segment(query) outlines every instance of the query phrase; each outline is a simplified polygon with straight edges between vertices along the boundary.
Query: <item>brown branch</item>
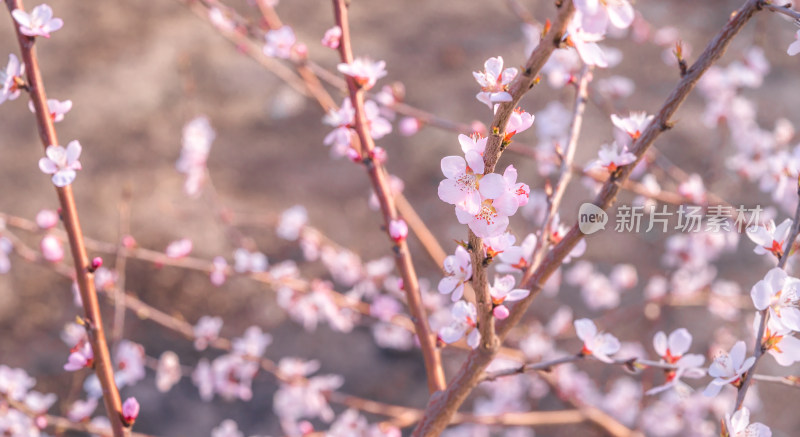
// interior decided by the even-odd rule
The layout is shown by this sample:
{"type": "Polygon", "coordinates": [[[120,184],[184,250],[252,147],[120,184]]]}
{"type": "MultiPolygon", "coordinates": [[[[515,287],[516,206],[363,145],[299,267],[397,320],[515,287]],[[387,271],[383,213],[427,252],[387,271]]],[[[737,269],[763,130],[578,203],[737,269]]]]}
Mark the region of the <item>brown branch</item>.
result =
{"type": "MultiPolygon", "coordinates": [[[[709,44],[695,63],[681,79],[642,136],[634,144],[633,151],[638,161],[622,168],[615,176],[605,183],[594,202],[597,206],[606,209],[614,202],[622,184],[659,135],[672,126],[671,118],[708,68],[723,55],[730,42],[758,9],[759,0],[747,0],[709,44]]],[[[470,354],[466,362],[453,379],[445,392],[431,397],[426,414],[414,432],[415,436],[438,435],[446,426],[452,416],[478,381],[482,372],[492,360],[494,355],[477,349],[470,354]]],[[[498,333],[503,339],[519,321],[548,278],[559,268],[563,260],[583,237],[576,224],[563,239],[552,249],[533,273],[523,278],[523,286],[531,289],[531,294],[512,309],[511,314],[498,328],[498,333]]],[[[534,73],[533,66],[544,65],[546,57],[536,61],[537,53],[549,47],[548,56],[560,41],[563,34],[553,35],[553,30],[559,28],[558,23],[538,46],[528,63],[532,68],[525,73],[534,73]]],[[[519,100],[521,87],[527,88],[532,81],[525,75],[512,85],[512,95],[516,98],[509,104],[500,105],[498,116],[510,111],[510,106],[519,100]]],[[[493,134],[487,146],[485,161],[490,164],[495,164],[500,153],[499,138],[493,134]]],[[[571,2],[565,2],[562,9],[572,8],[571,2]]]]}
{"type": "Polygon", "coordinates": [[[776,13],[782,14],[792,19],[796,24],[800,24],[800,12],[791,9],[792,3],[788,2],[780,6],[762,0],[760,3],[760,7],[776,13]]]}
{"type": "MultiPolygon", "coordinates": [[[[102,388],[104,404],[115,437],[128,436],[131,430],[123,425],[121,411],[121,401],[114,379],[114,375],[95,288],[93,275],[90,271],[91,265],[84,245],[82,229],[79,220],[71,185],[63,187],[55,187],[61,206],[61,217],[68,236],[71,253],[74,261],[76,278],[82,299],[89,338],[94,355],[94,368],[102,388]]],[[[22,35],[19,26],[12,18],[27,76],[30,96],[34,106],[36,119],[42,144],[46,148],[51,145],[59,145],[53,120],[50,116],[44,86],[35,48],[35,38],[22,35]]],[[[17,9],[24,10],[21,0],[5,0],[9,11],[17,9]]]]}
{"type": "MultiPolygon", "coordinates": [[[[413,265],[408,245],[404,238],[395,243],[394,251],[397,268],[401,273],[408,306],[413,319],[425,363],[429,390],[433,392],[445,389],[445,380],[438,349],[435,344],[435,339],[430,330],[425,309],[422,302],[417,275],[413,265]]],[[[380,204],[387,235],[390,222],[399,219],[385,169],[382,164],[371,158],[371,153],[374,148],[373,140],[368,131],[368,126],[364,109],[364,89],[358,85],[353,77],[346,76],[350,98],[355,114],[355,127],[360,145],[361,156],[380,204]]],[[[344,0],[333,0],[336,23],[342,30],[339,48],[341,62],[349,64],[353,62],[347,9],[344,0]]]]}

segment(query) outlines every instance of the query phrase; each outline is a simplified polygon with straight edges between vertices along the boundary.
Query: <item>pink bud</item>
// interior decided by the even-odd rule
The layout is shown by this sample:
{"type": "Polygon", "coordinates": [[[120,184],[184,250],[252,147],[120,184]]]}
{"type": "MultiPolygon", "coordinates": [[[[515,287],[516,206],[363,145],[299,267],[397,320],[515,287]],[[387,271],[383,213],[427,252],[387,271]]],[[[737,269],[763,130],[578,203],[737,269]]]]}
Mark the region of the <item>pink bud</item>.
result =
{"type": "Polygon", "coordinates": [[[52,210],[44,209],[37,213],[36,218],[36,222],[38,226],[42,229],[50,229],[54,227],[58,224],[59,218],[58,213],[52,210]]]}
{"type": "Polygon", "coordinates": [[[296,54],[302,59],[303,59],[307,58],[308,52],[307,46],[302,43],[298,43],[294,45],[293,49],[296,54]]]}
{"type": "Polygon", "coordinates": [[[505,319],[509,316],[509,312],[508,308],[503,305],[498,306],[493,309],[493,314],[497,319],[501,320],[505,319]]]}
{"type": "Polygon", "coordinates": [[[64,251],[60,240],[52,235],[47,235],[40,241],[40,248],[45,259],[49,261],[54,263],[59,262],[63,259],[64,255],[64,251]]]}
{"type": "Polygon", "coordinates": [[[133,236],[129,235],[125,235],[122,239],[122,245],[126,248],[130,249],[136,247],[137,243],[133,236]]]}
{"type": "Polygon", "coordinates": [[[103,264],[103,259],[100,257],[96,257],[92,259],[91,264],[90,271],[94,272],[96,270],[102,266],[103,264]]]}
{"type": "Polygon", "coordinates": [[[417,133],[421,127],[421,122],[417,119],[413,117],[404,117],[399,123],[399,130],[402,136],[411,136],[417,133]]]}
{"type": "Polygon", "coordinates": [[[349,160],[350,158],[350,160],[355,163],[359,163],[363,160],[362,159],[358,151],[357,151],[353,148],[348,148],[346,153],[349,160]]]}
{"type": "Polygon", "coordinates": [[[387,158],[387,154],[385,150],[381,147],[375,147],[371,152],[371,156],[375,162],[382,164],[386,162],[387,158]]]}
{"type": "Polygon", "coordinates": [[[169,244],[165,251],[167,257],[175,259],[181,258],[186,256],[192,251],[193,245],[190,239],[185,238],[178,240],[174,241],[169,244]]]}
{"type": "Polygon", "coordinates": [[[125,423],[129,426],[133,424],[138,416],[140,410],[140,406],[137,400],[133,397],[128,397],[130,398],[126,399],[122,406],[122,413],[125,423]]]}
{"type": "Polygon", "coordinates": [[[306,435],[311,433],[314,432],[314,428],[312,424],[308,421],[304,421],[299,422],[298,427],[302,435],[306,435]]]}
{"type": "Polygon", "coordinates": [[[342,29],[338,26],[334,26],[326,31],[321,41],[323,45],[332,49],[337,49],[339,46],[340,40],[342,33],[342,29]]]}
{"type": "Polygon", "coordinates": [[[391,237],[394,241],[398,242],[402,241],[406,239],[408,234],[408,227],[405,221],[401,219],[391,220],[389,224],[389,233],[391,237]]]}
{"type": "Polygon", "coordinates": [[[40,430],[44,430],[48,425],[48,421],[46,416],[42,415],[36,417],[35,422],[36,427],[40,429],[40,430]]]}

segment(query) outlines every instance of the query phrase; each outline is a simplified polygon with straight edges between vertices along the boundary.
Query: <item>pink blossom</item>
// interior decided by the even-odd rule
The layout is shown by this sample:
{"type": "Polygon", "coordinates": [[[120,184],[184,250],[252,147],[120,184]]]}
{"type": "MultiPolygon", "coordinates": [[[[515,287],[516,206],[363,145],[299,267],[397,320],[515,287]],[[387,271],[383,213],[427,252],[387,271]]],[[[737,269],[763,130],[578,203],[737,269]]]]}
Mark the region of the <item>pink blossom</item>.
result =
{"type": "Polygon", "coordinates": [[[290,59],[292,52],[292,47],[295,45],[296,41],[295,33],[291,27],[286,25],[278,29],[268,31],[265,35],[266,43],[263,49],[265,56],[274,57],[285,59],[290,59]]]}
{"type": "Polygon", "coordinates": [[[796,40],[790,44],[787,50],[787,54],[791,56],[794,56],[800,53],[800,30],[798,30],[795,36],[796,40]]]}
{"type": "Polygon", "coordinates": [[[227,32],[233,31],[235,29],[236,25],[223,11],[216,7],[211,7],[208,11],[209,20],[213,26],[220,30],[227,32]]]}
{"type": "Polygon", "coordinates": [[[128,397],[124,402],[122,406],[122,415],[124,420],[127,425],[133,424],[138,416],[140,410],[140,406],[137,400],[133,397],[128,397]]]}
{"type": "Polygon", "coordinates": [[[774,320],[780,325],[794,331],[800,331],[800,294],[800,279],[789,276],[783,269],[777,267],[770,270],[765,277],[754,285],[751,290],[751,297],[756,308],[761,311],[769,308],[770,320],[774,320]]]}
{"type": "Polygon", "coordinates": [[[660,331],[655,335],[653,343],[656,351],[664,361],[671,364],[675,362],[687,352],[691,346],[692,338],[691,334],[685,328],[681,328],[672,332],[668,337],[664,332],[660,331]]]}
{"type": "Polygon", "coordinates": [[[705,396],[712,397],[717,395],[720,391],[722,387],[730,383],[736,385],[741,381],[741,377],[751,368],[755,361],[755,357],[750,357],[745,360],[746,352],[746,344],[742,341],[738,341],[729,352],[720,351],[714,359],[708,370],[708,374],[716,379],[710,382],[703,393],[705,396]]]}
{"type": "Polygon", "coordinates": [[[64,370],[71,371],[76,371],[93,365],[93,351],[90,343],[84,342],[75,346],[72,350],[68,358],[68,362],[63,366],[64,370]]]}
{"type": "Polygon", "coordinates": [[[167,393],[173,386],[179,382],[182,377],[182,373],[178,355],[172,351],[165,351],[160,357],[158,361],[155,378],[156,382],[156,387],[160,393],[167,393]]]}
{"type": "Polygon", "coordinates": [[[607,333],[599,333],[596,326],[593,321],[584,318],[574,321],[575,330],[577,335],[584,343],[581,353],[585,355],[593,355],[598,359],[605,362],[612,363],[613,359],[609,357],[620,350],[620,343],[618,339],[612,335],[607,333]]]}
{"type": "Polygon", "coordinates": [[[466,153],[466,159],[460,156],[446,156],[441,161],[441,169],[446,179],[442,180],[438,187],[438,197],[445,202],[453,205],[469,214],[477,214],[481,209],[482,199],[479,190],[479,182],[483,178],[484,166],[483,158],[478,152],[471,151],[466,153]]]}
{"type": "Polygon", "coordinates": [[[401,135],[406,136],[411,136],[415,134],[420,130],[422,126],[422,122],[418,119],[413,117],[405,117],[400,120],[398,125],[398,129],[401,135]]]}
{"type": "Polygon", "coordinates": [[[196,350],[201,351],[206,349],[208,345],[218,338],[223,322],[221,317],[202,316],[193,328],[194,342],[194,346],[196,350]]]}
{"type": "Polygon", "coordinates": [[[365,101],[364,112],[367,120],[367,124],[370,130],[370,134],[375,140],[380,139],[392,132],[392,125],[387,119],[382,117],[380,108],[377,103],[371,100],[365,101]]]}
{"type": "Polygon", "coordinates": [[[494,283],[489,289],[493,305],[493,314],[498,319],[504,319],[508,317],[509,311],[504,304],[505,301],[517,301],[525,298],[530,294],[530,290],[524,289],[514,289],[516,282],[515,278],[511,275],[503,275],[505,276],[495,277],[494,283]]]}
{"type": "Polygon", "coordinates": [[[505,273],[518,272],[523,272],[527,268],[531,257],[536,246],[537,238],[535,234],[529,234],[523,241],[521,245],[510,247],[498,255],[501,263],[496,266],[496,271],[505,273]]]}
{"type": "MultiPolygon", "coordinates": [[[[779,365],[787,367],[792,365],[796,362],[800,361],[800,340],[792,335],[793,331],[785,327],[778,321],[769,317],[761,342],[765,350],[773,356],[779,365]]],[[[762,318],[761,313],[756,313],[753,325],[753,330],[756,336],[761,324],[762,318]]]]}
{"type": "Polygon", "coordinates": [[[786,219],[780,225],[776,227],[774,221],[771,220],[768,225],[752,227],[746,229],[746,233],[749,239],[758,245],[753,249],[755,253],[761,255],[771,253],[778,258],[782,257],[786,248],[784,247],[785,243],[789,236],[793,223],[791,219],[786,219]]]}
{"type": "Polygon", "coordinates": [[[408,227],[406,223],[403,219],[398,219],[396,220],[391,220],[389,224],[389,233],[391,237],[394,241],[398,242],[402,241],[406,239],[408,235],[408,227]]]}
{"type": "MultiPolygon", "coordinates": [[[[65,118],[65,114],[71,110],[72,106],[72,101],[70,100],[61,101],[54,99],[48,99],[47,102],[48,108],[48,112],[53,122],[60,122],[65,118]]],[[[28,107],[31,112],[35,113],[35,109],[33,101],[29,101],[28,107]]]]}
{"type": "Polygon", "coordinates": [[[235,338],[232,340],[233,352],[244,356],[257,358],[262,356],[267,348],[272,342],[272,336],[269,334],[262,331],[260,327],[256,326],[250,326],[245,332],[242,338],[235,338]]]}
{"type": "Polygon", "coordinates": [[[186,179],[184,183],[184,190],[188,195],[193,196],[198,195],[206,176],[207,166],[207,160],[210,150],[211,145],[215,138],[216,134],[207,118],[202,115],[191,120],[184,126],[182,134],[182,146],[180,155],[176,163],[176,169],[181,173],[186,174],[186,179]]]}
{"type": "Polygon", "coordinates": [[[582,27],[582,15],[578,10],[574,15],[568,26],[567,32],[568,38],[568,44],[574,47],[583,62],[588,65],[593,65],[602,68],[606,68],[608,63],[602,50],[596,43],[604,39],[604,35],[595,31],[590,31],[582,27]]]}
{"type": "Polygon", "coordinates": [[[61,241],[53,235],[48,234],[43,237],[40,243],[40,247],[43,256],[46,260],[54,263],[59,262],[64,258],[64,250],[61,241]]]}
{"type": "Polygon", "coordinates": [[[480,334],[477,328],[477,313],[474,305],[470,302],[460,300],[451,308],[451,313],[452,319],[450,325],[443,327],[439,332],[439,337],[446,343],[450,344],[455,342],[465,336],[467,337],[467,344],[474,349],[479,345],[480,339],[480,334]]]}
{"type": "Polygon", "coordinates": [[[372,88],[380,78],[384,77],[387,73],[385,69],[386,63],[382,61],[373,62],[371,59],[359,57],[349,64],[341,63],[337,66],[338,71],[346,75],[354,78],[357,84],[367,90],[372,88]]]}
{"type": "Polygon", "coordinates": [[[631,264],[622,264],[615,266],[610,275],[611,282],[616,287],[623,289],[629,289],[634,287],[638,281],[638,274],[635,266],[631,264]]]}
{"type": "Polygon", "coordinates": [[[464,284],[472,278],[472,266],[469,254],[462,246],[458,246],[454,254],[445,258],[443,266],[446,276],[439,281],[438,289],[441,294],[447,294],[452,293],[451,297],[454,302],[459,300],[463,296],[464,284]]]}
{"type": "Polygon", "coordinates": [[[0,365],[0,393],[15,401],[22,401],[30,389],[36,384],[36,380],[27,374],[26,370],[19,368],[11,368],[5,365],[0,365]]]}
{"type": "Polygon", "coordinates": [[[293,242],[299,238],[303,228],[308,223],[308,214],[305,208],[301,205],[296,205],[282,212],[276,232],[279,237],[293,242]]]}
{"type": "Polygon", "coordinates": [[[331,109],[323,118],[323,123],[336,128],[326,135],[322,143],[327,146],[332,146],[331,155],[338,157],[345,156],[347,152],[351,148],[352,136],[354,132],[351,128],[354,123],[355,112],[349,98],[345,98],[339,109],[331,109]]]}
{"type": "Polygon", "coordinates": [[[480,72],[473,72],[473,76],[481,87],[481,91],[476,96],[477,100],[492,108],[495,103],[508,102],[512,100],[512,96],[508,93],[508,87],[518,74],[518,69],[511,67],[503,69],[503,58],[500,56],[489,58],[484,64],[484,71],[480,72]]]}
{"type": "Polygon", "coordinates": [[[258,273],[266,271],[269,265],[268,258],[263,253],[255,251],[252,252],[243,248],[239,248],[234,253],[234,270],[239,273],[258,273]]]}
{"type": "Polygon", "coordinates": [[[143,345],[127,340],[121,340],[117,346],[114,356],[115,363],[118,370],[115,373],[115,380],[118,387],[131,386],[142,380],[145,376],[145,351],[143,345]]]}
{"type": "Polygon", "coordinates": [[[627,146],[621,146],[614,142],[611,144],[603,144],[598,154],[599,156],[597,160],[591,162],[586,168],[586,170],[597,167],[605,168],[608,172],[612,173],[622,166],[635,162],[636,157],[633,153],[629,152],[627,146]]]}
{"type": "Polygon", "coordinates": [[[20,85],[25,83],[23,78],[25,71],[25,67],[24,63],[20,63],[18,58],[13,54],[9,54],[9,61],[5,69],[0,70],[0,104],[8,100],[14,100],[19,97],[21,90],[20,85]]]}
{"type": "Polygon", "coordinates": [[[199,361],[192,374],[192,381],[198,388],[201,400],[208,402],[214,397],[214,374],[211,365],[207,359],[204,358],[199,361]]]}
{"type": "Polygon", "coordinates": [[[35,7],[30,14],[22,10],[18,9],[13,10],[12,14],[14,18],[19,25],[20,32],[25,35],[32,37],[38,36],[42,36],[46,38],[50,38],[50,33],[60,29],[63,25],[63,20],[59,18],[53,18],[53,13],[51,8],[45,3],[35,7]]]}
{"type": "Polygon", "coordinates": [[[227,419],[222,422],[216,427],[212,429],[211,433],[211,437],[244,437],[244,434],[239,430],[236,422],[230,419],[227,419]]]}
{"type": "Polygon", "coordinates": [[[706,191],[701,177],[697,174],[692,174],[684,182],[679,185],[678,190],[679,193],[695,204],[701,204],[705,202],[706,198],[706,191]]]}
{"type": "Polygon", "coordinates": [[[484,247],[486,256],[492,258],[497,257],[505,251],[513,246],[516,240],[516,238],[511,233],[507,232],[497,236],[488,238],[484,240],[484,247]]]}
{"type": "Polygon", "coordinates": [[[582,19],[582,26],[591,32],[602,34],[606,32],[609,24],[621,29],[627,28],[633,23],[635,14],[633,8],[627,0],[575,0],[575,8],[581,13],[582,19]]]}
{"type": "Polygon", "coordinates": [[[629,135],[634,140],[638,139],[654,117],[653,115],[648,115],[644,112],[631,112],[628,117],[622,118],[615,114],[611,114],[611,119],[614,125],[621,130],[629,135]]]}
{"type": "Polygon", "coordinates": [[[342,29],[338,25],[328,29],[325,33],[323,37],[321,42],[323,45],[332,49],[338,49],[340,43],[340,39],[342,34],[342,29]]]}
{"type": "Polygon", "coordinates": [[[77,400],[71,405],[67,413],[68,419],[73,422],[79,423],[89,419],[97,407],[98,401],[96,398],[91,397],[86,400],[77,400]]]}
{"type": "Polygon", "coordinates": [[[37,391],[30,391],[25,396],[24,403],[30,410],[36,414],[45,414],[57,399],[57,396],[53,393],[44,394],[37,391]]]}
{"type": "Polygon", "coordinates": [[[726,415],[725,422],[725,426],[727,430],[727,435],[731,437],[771,437],[772,433],[769,427],[761,423],[750,423],[750,410],[746,407],[742,407],[733,414],[733,416],[726,415]]]}
{"type": "Polygon", "coordinates": [[[520,108],[516,108],[511,114],[508,121],[504,138],[505,141],[509,141],[515,134],[520,133],[528,129],[533,125],[534,119],[534,115],[528,113],[520,108]]]}
{"type": "Polygon", "coordinates": [[[185,257],[189,255],[193,248],[193,244],[191,240],[187,238],[177,240],[170,243],[167,247],[165,253],[168,258],[177,259],[185,257]]]}
{"type": "Polygon", "coordinates": [[[46,174],[52,174],[52,182],[58,187],[64,187],[72,183],[76,176],[76,171],[81,169],[81,165],[79,158],[81,154],[82,148],[78,141],[74,140],[69,143],[66,149],[58,145],[51,145],[46,148],[46,157],[39,159],[39,167],[42,172],[46,174]]]}
{"type": "Polygon", "coordinates": [[[220,286],[224,284],[227,278],[228,264],[224,257],[220,256],[216,256],[212,261],[212,270],[209,275],[211,283],[216,286],[220,286]]]}

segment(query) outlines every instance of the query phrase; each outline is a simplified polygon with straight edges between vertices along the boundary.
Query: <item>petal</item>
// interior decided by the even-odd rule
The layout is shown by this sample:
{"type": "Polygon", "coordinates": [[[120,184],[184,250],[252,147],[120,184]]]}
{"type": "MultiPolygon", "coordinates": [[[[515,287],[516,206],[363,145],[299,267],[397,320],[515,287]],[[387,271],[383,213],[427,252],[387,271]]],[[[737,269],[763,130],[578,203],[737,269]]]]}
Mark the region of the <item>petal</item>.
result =
{"type": "Polygon", "coordinates": [[[485,198],[491,199],[495,199],[501,196],[507,189],[505,181],[501,175],[494,173],[486,175],[480,180],[479,187],[480,194],[485,198]]]}
{"type": "Polygon", "coordinates": [[[666,355],[668,346],[667,343],[667,336],[663,331],[659,331],[654,337],[653,343],[654,349],[658,355],[662,357],[666,355]]]}
{"type": "Polygon", "coordinates": [[[16,9],[11,12],[13,17],[17,22],[21,26],[30,27],[31,22],[30,21],[30,15],[20,9],[16,9]]]}
{"type": "Polygon", "coordinates": [[[68,163],[72,163],[78,160],[80,156],[82,151],[82,147],[78,141],[74,140],[69,143],[66,150],[66,158],[68,163]]]}
{"type": "Polygon", "coordinates": [[[597,332],[596,326],[592,320],[584,318],[582,319],[574,320],[574,324],[578,338],[585,342],[591,340],[596,336],[597,332]]]}
{"type": "Polygon", "coordinates": [[[446,276],[439,281],[438,287],[438,291],[442,294],[448,294],[453,291],[460,281],[459,279],[453,276],[446,276]]]}
{"type": "Polygon", "coordinates": [[[445,179],[440,182],[438,189],[438,195],[441,200],[447,203],[454,205],[464,202],[466,194],[461,188],[462,186],[452,179],[445,179]]]}
{"type": "Polygon", "coordinates": [[[439,335],[444,342],[450,344],[455,342],[462,338],[464,334],[464,330],[463,326],[448,326],[440,329],[439,335]]]}
{"type": "Polygon", "coordinates": [[[612,24],[616,27],[622,29],[629,27],[632,23],[634,18],[634,10],[628,1],[622,0],[622,1],[608,5],[607,7],[608,17],[612,24]]]}
{"type": "Polygon", "coordinates": [[[484,174],[485,165],[483,157],[477,151],[473,150],[469,150],[465,152],[466,162],[475,174],[484,174]]]}
{"type": "Polygon", "coordinates": [[[732,365],[734,369],[739,369],[743,363],[746,353],[746,346],[744,341],[738,341],[732,348],[729,353],[732,365]]]}
{"type": "Polygon", "coordinates": [[[468,335],[467,339],[467,343],[472,349],[476,349],[478,346],[480,342],[481,336],[480,338],[480,333],[477,329],[473,329],[471,333],[468,335]]]}
{"type": "Polygon", "coordinates": [[[768,307],[772,296],[772,291],[765,280],[761,280],[755,284],[751,290],[751,297],[753,301],[755,307],[759,310],[763,310],[768,307]]]}
{"type": "Polygon", "coordinates": [[[68,185],[72,183],[76,176],[76,171],[69,169],[64,169],[55,173],[52,177],[52,182],[58,187],[63,187],[68,185]]]}
{"type": "Polygon", "coordinates": [[[793,307],[785,307],[781,309],[781,315],[780,320],[781,324],[793,331],[800,331],[800,309],[793,307]]]}
{"type": "Polygon", "coordinates": [[[48,158],[44,157],[39,160],[39,167],[41,171],[47,174],[53,174],[57,172],[58,168],[56,164],[48,158]]]}
{"type": "Polygon", "coordinates": [[[517,301],[526,298],[529,294],[530,296],[530,290],[524,289],[514,289],[506,296],[506,300],[509,301],[517,301]]]}
{"type": "Polygon", "coordinates": [[[457,156],[447,156],[441,159],[441,168],[443,173],[447,178],[452,179],[456,178],[466,173],[466,163],[463,157],[457,156]]]}
{"type": "Polygon", "coordinates": [[[722,387],[728,383],[726,383],[716,379],[711,381],[703,392],[703,395],[707,397],[714,397],[718,395],[722,387]]]}
{"type": "Polygon", "coordinates": [[[499,214],[506,216],[513,216],[516,212],[519,206],[519,202],[516,196],[507,192],[501,196],[493,201],[493,205],[499,214]]]}
{"type": "Polygon", "coordinates": [[[688,352],[692,342],[692,336],[685,328],[681,328],[672,332],[669,337],[669,347],[670,351],[673,356],[681,356],[688,352]]]}

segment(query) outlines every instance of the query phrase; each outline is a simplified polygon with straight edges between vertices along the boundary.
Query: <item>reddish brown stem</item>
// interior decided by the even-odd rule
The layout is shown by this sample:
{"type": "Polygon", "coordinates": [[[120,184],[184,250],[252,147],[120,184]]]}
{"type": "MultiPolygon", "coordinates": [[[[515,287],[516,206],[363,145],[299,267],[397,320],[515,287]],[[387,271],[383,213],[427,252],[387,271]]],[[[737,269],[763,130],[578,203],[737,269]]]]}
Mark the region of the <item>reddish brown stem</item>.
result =
{"type": "MultiPolygon", "coordinates": [[[[412,316],[425,363],[428,385],[430,392],[442,391],[446,385],[439,352],[435,344],[435,339],[430,330],[425,309],[423,305],[417,275],[413,265],[407,242],[402,238],[394,246],[396,266],[403,276],[403,286],[410,312],[412,316]]],[[[360,145],[360,153],[381,207],[385,227],[388,232],[390,222],[399,218],[395,207],[394,200],[388,181],[387,174],[382,164],[371,158],[371,153],[374,149],[374,141],[369,133],[364,108],[364,89],[357,84],[354,78],[346,76],[350,98],[355,114],[355,127],[360,145]]],[[[342,30],[339,49],[341,59],[343,63],[353,63],[347,8],[344,0],[333,0],[336,22],[342,30]]]]}
{"type": "MultiPolygon", "coordinates": [[[[89,337],[94,355],[94,368],[102,388],[104,404],[110,421],[114,437],[121,437],[129,435],[130,431],[122,422],[120,395],[114,381],[114,375],[95,288],[93,275],[90,271],[91,264],[84,245],[82,229],[79,220],[71,185],[56,188],[61,208],[61,217],[68,236],[71,253],[74,261],[76,278],[82,299],[89,337]]],[[[34,105],[39,132],[42,143],[45,148],[51,145],[59,145],[53,121],[49,114],[44,86],[36,54],[35,39],[22,34],[16,22],[12,19],[17,35],[23,61],[25,65],[30,97],[34,105]]],[[[17,9],[24,10],[21,0],[6,0],[9,11],[17,9]]]]}

